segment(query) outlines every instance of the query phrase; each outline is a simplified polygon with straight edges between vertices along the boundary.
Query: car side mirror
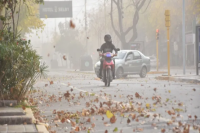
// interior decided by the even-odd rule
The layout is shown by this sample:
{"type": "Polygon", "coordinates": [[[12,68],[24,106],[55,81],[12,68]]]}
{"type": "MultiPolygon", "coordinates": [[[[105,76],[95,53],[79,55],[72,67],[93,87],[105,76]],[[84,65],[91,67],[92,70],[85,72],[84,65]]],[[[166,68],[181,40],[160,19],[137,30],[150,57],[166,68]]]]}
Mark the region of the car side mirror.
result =
{"type": "Polygon", "coordinates": [[[99,52],[102,50],[98,49],[96,50],[99,52]]]}

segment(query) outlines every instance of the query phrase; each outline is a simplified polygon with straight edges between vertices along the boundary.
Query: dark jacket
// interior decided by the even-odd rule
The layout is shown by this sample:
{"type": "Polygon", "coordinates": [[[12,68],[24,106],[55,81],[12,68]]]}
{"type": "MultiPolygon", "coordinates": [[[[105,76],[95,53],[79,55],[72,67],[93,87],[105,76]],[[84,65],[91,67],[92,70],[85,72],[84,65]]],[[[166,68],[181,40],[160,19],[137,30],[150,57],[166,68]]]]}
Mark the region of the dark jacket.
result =
{"type": "Polygon", "coordinates": [[[100,47],[101,52],[106,53],[107,52],[111,52],[112,54],[113,50],[116,52],[117,52],[116,48],[115,47],[112,43],[104,43],[103,45],[102,43],[101,49],[100,47]]]}

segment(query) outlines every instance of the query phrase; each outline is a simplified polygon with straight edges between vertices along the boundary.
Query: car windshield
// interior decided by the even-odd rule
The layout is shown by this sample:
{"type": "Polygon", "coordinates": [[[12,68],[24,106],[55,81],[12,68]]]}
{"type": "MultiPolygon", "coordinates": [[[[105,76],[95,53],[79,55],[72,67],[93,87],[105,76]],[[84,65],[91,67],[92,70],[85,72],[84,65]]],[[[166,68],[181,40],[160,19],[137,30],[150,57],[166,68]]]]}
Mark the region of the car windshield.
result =
{"type": "Polygon", "coordinates": [[[116,57],[113,58],[118,59],[123,59],[127,52],[125,51],[121,51],[119,52],[118,53],[116,57]]]}

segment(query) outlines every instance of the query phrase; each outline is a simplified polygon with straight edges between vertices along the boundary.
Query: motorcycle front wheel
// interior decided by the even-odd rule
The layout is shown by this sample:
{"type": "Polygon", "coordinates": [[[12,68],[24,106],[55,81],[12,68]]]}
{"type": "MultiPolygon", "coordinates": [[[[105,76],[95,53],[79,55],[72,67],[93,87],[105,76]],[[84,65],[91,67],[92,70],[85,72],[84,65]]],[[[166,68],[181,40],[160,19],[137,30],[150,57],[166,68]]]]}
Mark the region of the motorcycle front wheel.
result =
{"type": "Polygon", "coordinates": [[[109,88],[111,80],[112,77],[112,73],[111,69],[107,69],[106,78],[107,76],[107,85],[109,88]]]}

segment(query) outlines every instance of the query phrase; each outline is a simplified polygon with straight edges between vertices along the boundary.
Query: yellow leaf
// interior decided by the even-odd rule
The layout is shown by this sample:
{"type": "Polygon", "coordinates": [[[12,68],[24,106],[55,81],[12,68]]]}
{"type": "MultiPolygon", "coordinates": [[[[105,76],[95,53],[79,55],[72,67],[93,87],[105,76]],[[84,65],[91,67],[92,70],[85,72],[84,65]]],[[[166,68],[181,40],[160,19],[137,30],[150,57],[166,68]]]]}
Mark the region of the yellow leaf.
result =
{"type": "Polygon", "coordinates": [[[106,112],[107,119],[108,117],[109,119],[113,117],[113,115],[108,109],[106,112]]]}
{"type": "Polygon", "coordinates": [[[148,103],[146,103],[146,108],[150,108],[150,104],[148,103]]]}
{"type": "Polygon", "coordinates": [[[168,92],[171,93],[170,89],[168,92]]]}

